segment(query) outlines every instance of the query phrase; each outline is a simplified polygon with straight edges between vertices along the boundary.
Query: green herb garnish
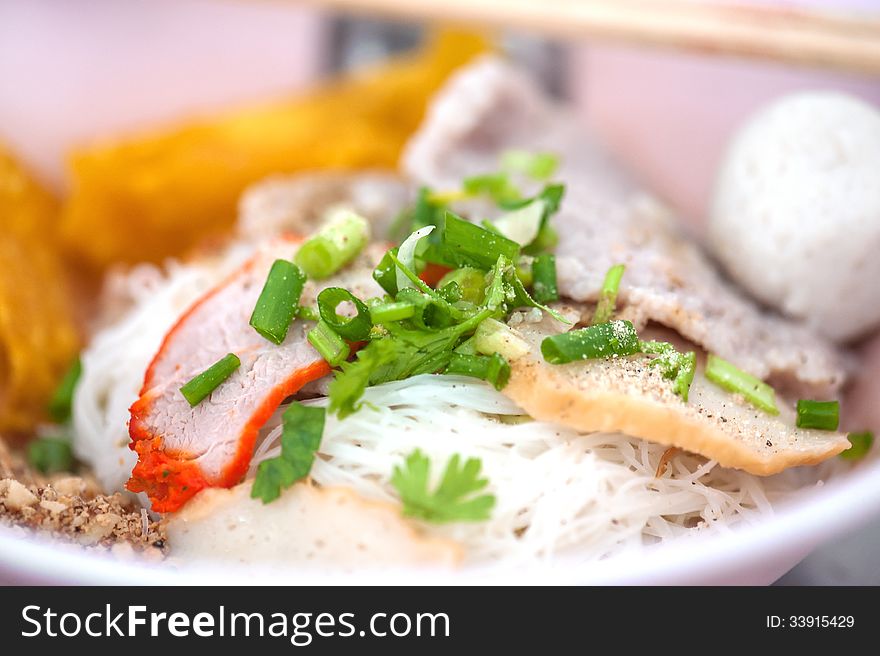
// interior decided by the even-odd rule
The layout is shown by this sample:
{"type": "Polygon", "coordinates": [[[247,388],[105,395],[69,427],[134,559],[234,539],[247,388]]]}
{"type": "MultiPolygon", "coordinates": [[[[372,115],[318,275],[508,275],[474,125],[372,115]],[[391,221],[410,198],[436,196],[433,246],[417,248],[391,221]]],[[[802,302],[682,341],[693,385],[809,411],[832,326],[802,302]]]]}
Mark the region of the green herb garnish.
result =
{"type": "Polygon", "coordinates": [[[77,384],[82,373],[82,367],[80,359],[77,357],[66,372],[50,400],[48,407],[48,412],[51,418],[57,423],[64,423],[70,418],[73,395],[77,384]]]}
{"type": "Polygon", "coordinates": [[[429,490],[431,464],[428,457],[416,448],[406,459],[404,465],[395,467],[390,481],[400,495],[405,515],[436,523],[446,523],[456,521],[483,521],[489,518],[496,501],[494,496],[489,494],[474,496],[488,485],[488,480],[479,476],[482,465],[480,459],[470,458],[461,466],[459,454],[453,455],[448,462],[439,485],[433,492],[429,490]]]}
{"type": "Polygon", "coordinates": [[[344,288],[336,287],[329,287],[322,290],[316,298],[321,319],[339,336],[350,341],[360,341],[366,339],[370,332],[372,325],[370,312],[366,304],[344,288]],[[356,311],[356,315],[350,318],[341,316],[336,311],[339,305],[346,302],[352,304],[356,311]]]}
{"type": "Polygon", "coordinates": [[[874,440],[874,434],[870,431],[862,431],[860,432],[853,432],[848,434],[848,439],[851,445],[850,448],[840,453],[840,457],[849,460],[859,460],[866,456],[872,447],[874,440]]]}
{"type": "Polygon", "coordinates": [[[485,297],[486,279],[485,272],[472,267],[461,267],[446,274],[438,283],[438,287],[442,289],[445,286],[451,283],[456,283],[461,291],[461,299],[476,305],[482,303],[485,297]]]}
{"type": "Polygon", "coordinates": [[[557,284],[556,266],[555,257],[551,254],[545,253],[537,256],[532,263],[532,283],[533,295],[536,302],[543,304],[555,301],[559,299],[557,284]]]}
{"type": "Polygon", "coordinates": [[[617,320],[547,337],[541,342],[541,351],[545,360],[552,364],[563,364],[582,360],[629,356],[640,352],[640,342],[637,333],[631,321],[617,320]]]}
{"type": "Polygon", "coordinates": [[[509,177],[506,173],[500,172],[469,177],[464,179],[462,188],[465,194],[472,196],[487,195],[498,203],[517,200],[521,198],[521,194],[518,188],[510,181],[509,177]]]}
{"type": "Polygon", "coordinates": [[[316,452],[320,446],[325,420],[325,409],[293,402],[282,416],[281,456],[260,462],[251,490],[251,497],[261,499],[264,503],[268,503],[279,497],[282,489],[287,488],[308,475],[313,465],[316,452]]]}
{"type": "Polygon", "coordinates": [[[717,385],[730,392],[741,394],[749,403],[771,415],[778,415],[779,411],[775,401],[775,393],[772,387],[755,377],[737,368],[732,364],[711,353],[708,358],[705,374],[708,379],[717,385]]]}
{"type": "Polygon", "coordinates": [[[213,364],[207,369],[191,379],[181,387],[180,391],[190,405],[194,407],[213,392],[218,386],[232,375],[241,365],[240,359],[234,354],[230,353],[213,364]]]}
{"type": "Polygon", "coordinates": [[[500,256],[504,256],[509,262],[515,262],[520,252],[520,245],[514,241],[469,222],[451,212],[447,212],[441,239],[444,255],[457,266],[470,266],[487,270],[494,266],[500,256]]]}
{"type": "Polygon", "coordinates": [[[688,401],[690,387],[694,379],[696,368],[696,353],[692,351],[684,353],[678,351],[672,344],[665,342],[647,341],[649,342],[640,342],[640,352],[659,356],[650,361],[649,366],[658,367],[664,378],[673,380],[673,392],[682,398],[684,402],[688,401]]]}
{"type": "Polygon", "coordinates": [[[598,324],[610,321],[614,314],[620,283],[625,270],[625,265],[619,264],[610,268],[606,274],[599,296],[597,305],[593,319],[593,324],[598,324]]]}
{"type": "Polygon", "coordinates": [[[832,431],[837,430],[839,423],[839,401],[826,401],[828,402],[800,399],[797,403],[797,416],[796,425],[800,428],[825,430],[832,431]]]}
{"type": "Polygon", "coordinates": [[[397,283],[397,269],[393,257],[397,255],[399,249],[395,248],[386,252],[373,272],[372,277],[387,293],[393,296],[397,294],[398,290],[397,283]]]}
{"type": "Polygon", "coordinates": [[[559,165],[559,158],[555,154],[546,152],[534,153],[523,150],[508,150],[501,155],[501,165],[505,170],[523,173],[536,180],[545,180],[553,176],[559,165]]]}
{"type": "Polygon", "coordinates": [[[459,353],[453,353],[445,373],[474,377],[488,382],[499,391],[505,387],[509,381],[511,371],[510,366],[504,357],[497,352],[490,356],[474,355],[467,355],[459,353]]]}
{"type": "Polygon", "coordinates": [[[343,362],[347,360],[350,354],[350,347],[335,331],[327,322],[322,319],[308,332],[307,337],[308,341],[318,352],[323,357],[326,362],[332,366],[338,366],[343,362]]]}
{"type": "Polygon", "coordinates": [[[346,210],[341,210],[334,214],[323,228],[301,246],[294,259],[296,264],[304,271],[309,278],[318,280],[331,276],[351,261],[365,246],[369,238],[369,224],[363,217],[346,210]]]}
{"type": "Polygon", "coordinates": [[[390,302],[379,302],[370,307],[370,314],[372,322],[375,325],[404,320],[413,317],[417,308],[413,303],[400,301],[392,301],[390,302]]]}
{"type": "Polygon", "coordinates": [[[305,306],[299,305],[297,309],[296,317],[301,319],[305,321],[312,321],[316,322],[320,320],[320,315],[317,309],[312,307],[305,306]]]}
{"type": "Polygon", "coordinates": [[[28,462],[32,467],[45,474],[71,471],[74,461],[71,440],[65,437],[55,436],[39,437],[28,444],[28,462]]]}
{"type": "Polygon", "coordinates": [[[297,313],[298,305],[306,278],[302,271],[293,263],[279,258],[272,265],[263,288],[255,306],[249,323],[258,333],[278,346],[284,341],[292,321],[297,313]]]}

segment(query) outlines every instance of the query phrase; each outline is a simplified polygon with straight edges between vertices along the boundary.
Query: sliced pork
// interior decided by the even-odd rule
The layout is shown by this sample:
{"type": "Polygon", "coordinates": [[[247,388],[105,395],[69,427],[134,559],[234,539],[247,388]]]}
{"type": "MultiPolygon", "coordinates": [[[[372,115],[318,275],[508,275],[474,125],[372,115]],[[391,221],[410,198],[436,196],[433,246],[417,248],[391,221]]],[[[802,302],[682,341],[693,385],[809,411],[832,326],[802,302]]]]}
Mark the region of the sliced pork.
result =
{"type": "Polygon", "coordinates": [[[415,198],[414,190],[397,175],[376,171],[355,173],[335,172],[319,172],[273,177],[253,185],[245,191],[239,204],[238,233],[247,238],[262,238],[289,231],[299,234],[310,234],[320,225],[329,210],[337,206],[344,206],[371,221],[373,235],[381,238],[387,234],[393,221],[415,198]]]}
{"type": "Polygon", "coordinates": [[[515,330],[529,347],[522,357],[512,358],[510,382],[503,392],[534,418],[559,423],[584,432],[617,432],[693,452],[714,460],[723,466],[741,469],[757,475],[770,475],[793,466],[816,464],[839,453],[850,446],[845,436],[839,432],[800,429],[795,426],[795,409],[778,399],[780,414],[775,417],[751,406],[742,397],[728,393],[708,381],[699,365],[686,404],[673,391],[672,381],[664,379],[656,367],[649,366],[647,355],[581,361],[562,365],[548,364],[541,355],[540,344],[546,336],[558,333],[566,327],[547,316],[538,323],[519,323],[515,330]]]}
{"type": "Polygon", "coordinates": [[[509,147],[560,153],[563,163],[556,177],[566,183],[566,196],[553,222],[561,238],[557,251],[558,284],[561,295],[577,301],[595,302],[606,270],[616,262],[628,265],[620,295],[624,315],[640,328],[651,320],[672,328],[685,337],[788,393],[822,397],[834,394],[846,379],[846,362],[829,342],[811,333],[806,327],[764,310],[723,279],[699,247],[680,232],[669,214],[655,201],[641,192],[563,110],[548,102],[532,82],[497,58],[486,58],[459,73],[437,97],[422,128],[410,142],[403,163],[406,172],[418,182],[443,189],[457,188],[462,177],[497,170],[499,154],[509,147]]]}
{"type": "MultiPolygon", "coordinates": [[[[273,261],[293,258],[300,242],[294,238],[279,238],[264,246],[234,274],[195,303],[169,332],[147,371],[139,399],[131,406],[130,435],[138,460],[127,486],[131,491],[147,493],[156,512],[175,511],[200,490],[207,487],[228,487],[239,482],[247,471],[259,429],[287,397],[297,392],[302,386],[329,373],[329,367],[305,337],[313,324],[296,319],[280,347],[261,337],[249,324],[249,319],[273,261]],[[242,360],[239,369],[197,406],[191,407],[178,388],[228,353],[234,353],[242,360]]],[[[313,306],[317,293],[325,287],[342,285],[363,299],[381,293],[370,274],[384,252],[381,244],[368,248],[352,265],[328,280],[306,283],[301,303],[313,306]]]]}

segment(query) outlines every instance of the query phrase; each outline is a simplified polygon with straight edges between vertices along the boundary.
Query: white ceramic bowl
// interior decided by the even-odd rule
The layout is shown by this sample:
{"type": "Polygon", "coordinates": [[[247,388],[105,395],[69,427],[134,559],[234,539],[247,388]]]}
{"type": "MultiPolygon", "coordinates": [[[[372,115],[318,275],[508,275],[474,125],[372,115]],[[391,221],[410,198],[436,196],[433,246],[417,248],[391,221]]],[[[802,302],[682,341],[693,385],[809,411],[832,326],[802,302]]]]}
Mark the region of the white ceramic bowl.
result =
{"type": "Polygon", "coordinates": [[[721,536],[694,536],[661,545],[644,552],[586,564],[573,564],[561,559],[551,565],[541,564],[513,569],[497,566],[469,567],[454,571],[421,570],[414,576],[412,571],[368,571],[341,575],[274,566],[256,570],[225,563],[204,563],[197,566],[150,566],[118,561],[58,546],[44,540],[26,540],[0,527],[0,583],[113,584],[226,584],[420,584],[489,584],[764,585],[772,583],[815,549],[880,514],[880,459],[875,451],[873,458],[821,485],[804,489],[763,523],[743,527],[721,536]]]}
{"type": "MultiPolygon", "coordinates": [[[[129,130],[145,122],[217,107],[252,96],[270,95],[302,85],[314,75],[314,56],[319,38],[314,17],[304,13],[282,17],[278,7],[244,8],[198,0],[187,0],[183,9],[179,0],[165,0],[146,17],[130,6],[120,8],[110,0],[62,5],[47,0],[3,3],[7,23],[17,25],[16,38],[0,43],[0,51],[10,55],[0,60],[14,63],[26,57],[32,67],[0,67],[0,101],[1,135],[15,145],[44,178],[60,186],[60,154],[73,144],[107,132],[109,119],[113,130],[129,130]],[[183,29],[170,33],[158,31],[163,23],[185,24],[187,20],[200,20],[199,41],[183,29]],[[116,64],[123,55],[152,74],[130,75],[116,64]],[[92,45],[110,37],[117,56],[110,59],[92,45]],[[237,66],[215,67],[218,55],[232,56],[237,66]],[[230,51],[225,34],[234,27],[238,46],[230,51]],[[205,78],[199,65],[223,71],[223,75],[205,78]],[[182,81],[170,92],[165,73],[177,75],[182,81]],[[95,98],[114,101],[97,103],[108,111],[94,113],[95,98]],[[266,62],[284,60],[284,67],[267,68],[266,62]],[[67,58],[56,57],[61,38],[67,58]],[[44,34],[51,31],[53,39],[33,39],[34,34],[44,34]],[[20,84],[23,69],[34,84],[20,84]],[[204,12],[210,10],[212,29],[207,29],[204,12]],[[196,88],[185,82],[194,77],[201,80],[196,88]],[[15,96],[3,96],[2,89],[15,89],[15,96]],[[87,4],[96,20],[82,14],[87,4]],[[163,47],[157,50],[150,39],[160,39],[163,47]],[[119,92],[136,88],[140,95],[119,92]],[[88,111],[76,109],[85,101],[88,111]]],[[[586,564],[573,564],[560,560],[553,566],[538,564],[528,568],[479,567],[453,572],[372,572],[333,577],[311,571],[271,568],[256,572],[225,564],[206,564],[188,568],[150,567],[98,557],[42,540],[25,540],[0,526],[0,583],[119,584],[351,583],[586,583],[649,584],[767,584],[777,579],[815,548],[880,514],[880,457],[821,487],[804,490],[772,519],[719,537],[695,537],[660,546],[645,553],[586,564]]],[[[692,128],[696,106],[685,113],[692,128]]],[[[690,170],[682,170],[687,178],[702,180],[690,170]]],[[[703,100],[693,94],[678,94],[699,103],[703,100]]],[[[670,98],[675,87],[663,78],[670,98]]],[[[643,112],[637,112],[638,124],[645,124],[643,112]]],[[[594,81],[602,70],[589,69],[594,81]]],[[[673,115],[681,117],[680,107],[673,106],[673,115]]],[[[635,105],[641,108],[644,88],[635,105]]]]}

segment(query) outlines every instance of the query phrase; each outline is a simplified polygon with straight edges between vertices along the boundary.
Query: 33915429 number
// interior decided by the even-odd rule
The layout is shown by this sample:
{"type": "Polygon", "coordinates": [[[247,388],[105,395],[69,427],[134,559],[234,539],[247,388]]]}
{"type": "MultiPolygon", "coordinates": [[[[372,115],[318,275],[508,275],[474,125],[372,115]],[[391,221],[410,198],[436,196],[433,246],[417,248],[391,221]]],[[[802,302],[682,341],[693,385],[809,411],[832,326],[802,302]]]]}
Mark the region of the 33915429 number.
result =
{"type": "Polygon", "coordinates": [[[766,619],[766,628],[854,628],[855,620],[853,615],[793,615],[785,617],[774,615],[768,615],[766,619]]]}

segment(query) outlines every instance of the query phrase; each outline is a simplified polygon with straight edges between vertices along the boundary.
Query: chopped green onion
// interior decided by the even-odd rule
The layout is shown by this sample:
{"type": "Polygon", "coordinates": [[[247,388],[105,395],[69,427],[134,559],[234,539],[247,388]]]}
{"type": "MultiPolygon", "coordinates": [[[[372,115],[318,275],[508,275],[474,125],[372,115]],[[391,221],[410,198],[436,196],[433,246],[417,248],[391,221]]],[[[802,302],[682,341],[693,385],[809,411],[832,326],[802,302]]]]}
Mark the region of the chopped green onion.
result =
{"type": "Polygon", "coordinates": [[[403,320],[413,316],[416,308],[412,303],[396,301],[395,302],[381,303],[374,305],[370,308],[370,314],[373,325],[403,320]]]}
{"type": "MultiPolygon", "coordinates": [[[[413,208],[402,211],[395,219],[388,232],[388,240],[397,243],[402,242],[412,231],[428,225],[439,225],[438,216],[444,209],[444,205],[451,200],[455,200],[458,198],[446,198],[436,194],[426,187],[421,187],[418,191],[416,202],[413,208]]],[[[463,198],[467,196],[461,191],[455,191],[456,196],[463,198]]]]}
{"type": "Polygon", "coordinates": [[[467,355],[454,352],[445,373],[450,374],[456,374],[473,377],[489,382],[499,391],[505,387],[509,381],[511,370],[507,361],[500,354],[495,353],[490,356],[467,355]]]}
{"type": "Polygon", "coordinates": [[[529,345],[506,324],[491,318],[487,318],[478,325],[474,335],[474,345],[477,352],[487,355],[491,355],[497,353],[503,356],[508,360],[513,360],[526,355],[529,351],[529,345]]]}
{"type": "MultiPolygon", "coordinates": [[[[427,225],[415,231],[406,238],[400,246],[396,256],[402,267],[411,271],[415,271],[415,253],[421,239],[427,236],[436,229],[436,225],[427,225]]],[[[398,290],[408,287],[412,287],[416,286],[408,278],[401,267],[398,267],[396,275],[396,282],[398,290]]]]}
{"type": "Polygon", "coordinates": [[[541,349],[544,359],[551,364],[562,364],[582,360],[634,355],[639,352],[640,343],[635,329],[631,321],[617,320],[547,337],[542,341],[541,349]]]}
{"type": "Polygon", "coordinates": [[[390,254],[391,259],[408,280],[413,283],[413,287],[401,288],[397,295],[397,300],[415,303],[429,309],[425,303],[419,301],[417,296],[412,295],[413,292],[420,293],[434,305],[439,307],[445,315],[455,320],[460,320],[466,317],[467,313],[450,303],[437,291],[430,287],[411,270],[400,262],[394,254],[390,254]]]}
{"type": "Polygon", "coordinates": [[[796,423],[797,427],[802,428],[826,430],[832,431],[837,430],[839,423],[839,401],[826,401],[828,402],[800,399],[797,403],[797,419],[796,423]]]}
{"type": "Polygon", "coordinates": [[[435,299],[440,299],[439,294],[418,277],[415,272],[400,261],[396,255],[390,251],[387,254],[396,266],[398,273],[402,273],[410,284],[399,288],[398,294],[409,289],[414,289],[435,299]]]}
{"type": "Polygon", "coordinates": [[[606,274],[603,285],[601,289],[593,320],[594,324],[604,323],[610,320],[613,316],[615,309],[618,292],[621,280],[625,270],[625,265],[619,264],[611,267],[606,274]]]}
{"type": "Polygon", "coordinates": [[[505,173],[493,173],[465,178],[463,182],[463,189],[466,194],[471,196],[482,195],[487,195],[497,202],[514,201],[522,197],[519,191],[510,181],[509,176],[505,173]]]}
{"type": "Polygon", "coordinates": [[[545,223],[540,229],[538,234],[534,241],[525,248],[524,252],[528,254],[536,254],[554,249],[557,245],[559,241],[558,233],[549,223],[545,223]]]}
{"type": "Polygon", "coordinates": [[[689,397],[689,391],[694,379],[696,371],[696,353],[691,351],[684,354],[679,368],[674,377],[673,392],[681,397],[686,404],[689,397]]]}
{"type": "Polygon", "coordinates": [[[307,335],[308,341],[331,366],[338,366],[347,359],[350,354],[350,346],[322,319],[316,325],[307,335]]]}
{"type": "Polygon", "coordinates": [[[413,229],[417,229],[424,226],[437,224],[437,214],[442,210],[442,206],[445,202],[438,202],[433,199],[430,189],[424,186],[419,189],[414,210],[413,223],[413,229]]]}
{"type": "Polygon", "coordinates": [[[870,431],[857,432],[849,433],[848,438],[851,445],[850,448],[840,453],[840,457],[849,460],[858,460],[866,456],[870,450],[874,440],[874,434],[870,431]]]}
{"type": "Polygon", "coordinates": [[[181,393],[193,408],[214,391],[218,386],[232,375],[240,366],[240,359],[234,354],[230,353],[190,380],[179,389],[181,393]]]}
{"type": "Polygon", "coordinates": [[[284,341],[292,321],[298,309],[298,305],[306,278],[302,271],[293,263],[279,258],[273,263],[251,316],[249,323],[258,333],[268,340],[278,345],[284,341]]]}
{"type": "Polygon", "coordinates": [[[523,173],[536,180],[545,180],[554,174],[559,165],[559,158],[554,154],[545,152],[541,153],[534,153],[523,150],[508,150],[501,155],[501,164],[504,169],[523,173]]]}
{"type": "Polygon", "coordinates": [[[515,265],[515,274],[524,287],[531,287],[534,281],[533,270],[534,257],[527,255],[521,255],[518,259],[515,265]]]}
{"type": "Polygon", "coordinates": [[[473,224],[457,216],[451,212],[447,212],[442,237],[442,242],[447,255],[453,260],[457,266],[472,266],[487,270],[493,267],[501,255],[505,256],[509,262],[516,262],[521,249],[518,243],[473,224]]]}
{"type": "Polygon", "coordinates": [[[369,224],[366,219],[348,210],[339,210],[333,214],[327,224],[314,236],[301,246],[295,257],[296,264],[312,279],[321,279],[329,277],[353,260],[366,244],[369,238],[369,224]]]}
{"type": "Polygon", "coordinates": [[[450,303],[454,304],[462,300],[462,289],[455,280],[442,286],[438,286],[437,291],[440,297],[450,303]]]}
{"type": "Polygon", "coordinates": [[[491,223],[491,229],[501,235],[516,242],[522,246],[526,246],[535,240],[539,233],[547,204],[539,198],[522,207],[509,211],[491,223]]]}
{"type": "Polygon", "coordinates": [[[484,272],[472,267],[461,267],[445,274],[438,283],[438,288],[442,288],[451,283],[456,283],[461,291],[461,299],[474,304],[479,304],[483,302],[485,296],[486,282],[486,277],[484,272]]]}
{"type": "Polygon", "coordinates": [[[361,341],[368,337],[372,325],[369,308],[363,302],[346,289],[338,287],[328,287],[321,291],[317,297],[318,308],[322,320],[335,332],[341,337],[350,341],[361,341]],[[356,316],[350,318],[337,315],[336,308],[345,301],[353,304],[357,312],[356,316]]]}
{"type": "Polygon", "coordinates": [[[565,193],[565,185],[558,183],[546,185],[538,195],[547,205],[546,210],[548,214],[556,213],[559,209],[565,193]]]}
{"type": "Polygon", "coordinates": [[[753,376],[739,369],[732,364],[711,353],[708,357],[705,375],[710,381],[730,392],[740,394],[749,402],[756,407],[772,415],[779,415],[775,400],[775,393],[772,387],[753,376]]]}
{"type": "Polygon", "coordinates": [[[462,189],[453,189],[455,190],[430,191],[426,199],[431,205],[438,206],[446,205],[453,202],[470,199],[472,195],[462,189]]]}
{"type": "Polygon", "coordinates": [[[531,198],[517,199],[504,202],[499,205],[504,209],[511,210],[519,208],[529,204],[536,199],[542,199],[546,204],[546,212],[548,216],[558,211],[565,191],[565,184],[554,183],[545,186],[540,193],[531,198]]]}
{"type": "Polygon", "coordinates": [[[475,336],[471,336],[464,341],[454,349],[454,353],[457,353],[463,355],[477,355],[476,342],[475,336]]]}
{"type": "Polygon", "coordinates": [[[533,298],[539,303],[543,304],[560,299],[558,294],[555,255],[549,254],[540,254],[533,260],[532,267],[533,281],[532,286],[533,298]]]}
{"type": "Polygon", "coordinates": [[[71,365],[63,377],[50,400],[48,407],[48,411],[51,418],[57,423],[62,423],[66,421],[70,418],[72,401],[74,392],[82,372],[82,367],[80,359],[78,357],[71,365]]]}
{"type": "Polygon", "coordinates": [[[314,308],[306,306],[299,306],[297,309],[297,317],[305,321],[318,321],[320,317],[318,310],[314,308]]]}
{"type": "Polygon", "coordinates": [[[397,279],[397,268],[392,255],[396,256],[398,252],[397,247],[386,252],[372,274],[373,279],[391,296],[395,296],[398,292],[397,279]]]}
{"type": "Polygon", "coordinates": [[[535,307],[547,313],[559,322],[570,325],[572,322],[567,319],[559,312],[535,301],[528,293],[519,277],[516,274],[515,270],[509,270],[505,278],[509,285],[512,298],[508,297],[510,307],[535,307]]]}
{"type": "Polygon", "coordinates": [[[28,462],[34,468],[45,474],[66,471],[71,471],[73,464],[73,455],[71,441],[63,437],[42,437],[28,444],[28,462]]]}
{"type": "Polygon", "coordinates": [[[560,184],[547,185],[536,197],[512,201],[503,202],[499,205],[507,210],[514,210],[522,208],[539,200],[544,204],[537,235],[530,243],[523,248],[523,252],[529,255],[535,255],[553,249],[558,242],[558,235],[550,224],[550,217],[558,211],[565,191],[565,186],[560,184]]]}
{"type": "Polygon", "coordinates": [[[436,298],[411,288],[406,288],[399,292],[396,301],[412,305],[414,309],[411,319],[415,326],[421,329],[433,329],[449,327],[464,315],[463,311],[456,308],[438,294],[436,298]]]}

